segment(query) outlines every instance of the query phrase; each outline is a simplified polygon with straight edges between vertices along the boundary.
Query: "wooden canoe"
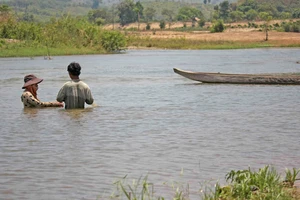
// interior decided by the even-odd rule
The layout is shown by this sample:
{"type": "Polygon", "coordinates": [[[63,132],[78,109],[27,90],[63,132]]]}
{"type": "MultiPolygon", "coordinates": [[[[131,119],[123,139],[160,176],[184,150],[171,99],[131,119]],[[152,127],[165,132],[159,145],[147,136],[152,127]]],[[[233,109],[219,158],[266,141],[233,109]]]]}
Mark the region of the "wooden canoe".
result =
{"type": "Polygon", "coordinates": [[[181,69],[173,68],[174,72],[182,76],[192,80],[197,81],[204,83],[214,83],[237,84],[284,84],[288,85],[289,84],[293,84],[295,85],[300,84],[300,73],[296,73],[264,74],[236,74],[218,73],[196,72],[180,70],[181,69]]]}

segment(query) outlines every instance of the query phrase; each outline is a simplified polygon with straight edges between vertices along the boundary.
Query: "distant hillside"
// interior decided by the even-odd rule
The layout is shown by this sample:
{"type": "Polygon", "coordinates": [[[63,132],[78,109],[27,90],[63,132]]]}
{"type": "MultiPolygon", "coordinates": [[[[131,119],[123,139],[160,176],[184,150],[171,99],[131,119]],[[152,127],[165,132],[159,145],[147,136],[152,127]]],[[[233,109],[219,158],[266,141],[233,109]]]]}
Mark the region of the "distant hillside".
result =
{"type": "MultiPolygon", "coordinates": [[[[59,17],[67,13],[76,16],[86,16],[95,6],[95,4],[97,8],[103,8],[107,10],[107,12],[111,12],[110,8],[119,4],[122,0],[0,0],[0,4],[6,4],[12,8],[16,14],[18,16],[23,19],[30,19],[36,21],[48,21],[52,17],[59,17]]],[[[212,13],[215,5],[225,1],[223,0],[210,0],[210,3],[204,4],[204,0],[139,0],[143,6],[144,8],[151,7],[155,9],[156,13],[155,19],[158,20],[162,19],[164,17],[160,14],[164,8],[171,10],[176,14],[180,8],[184,6],[191,5],[201,10],[206,18],[211,18],[212,13]]],[[[228,0],[229,3],[236,3],[240,5],[245,2],[249,2],[253,1],[261,5],[263,4],[274,5],[278,11],[281,9],[286,11],[292,8],[300,8],[300,0],[228,0]]],[[[133,0],[137,2],[138,0],[133,0]]]]}
{"type": "MultiPolygon", "coordinates": [[[[119,4],[123,0],[47,0],[49,1],[43,0],[0,0],[0,4],[6,4],[12,8],[19,17],[29,19],[27,18],[33,19],[36,21],[46,21],[53,17],[59,17],[67,13],[77,16],[80,15],[86,15],[94,6],[96,1],[97,8],[104,8],[119,4]]],[[[162,8],[175,9],[172,11],[177,12],[181,6],[185,6],[189,4],[195,4],[200,8],[204,8],[203,10],[201,9],[206,16],[210,14],[210,11],[206,11],[209,6],[212,10],[212,5],[217,4],[225,0],[211,0],[211,3],[205,7],[204,6],[203,0],[162,0],[164,1],[156,0],[140,0],[140,1],[144,7],[152,7],[157,9],[157,19],[162,18],[161,13],[162,8]]],[[[230,2],[237,2],[237,0],[227,0],[230,2]]],[[[138,0],[133,0],[136,2],[138,0]]]]}
{"type": "MultiPolygon", "coordinates": [[[[105,6],[114,4],[118,4],[123,0],[53,0],[49,1],[41,0],[0,0],[0,4],[5,3],[11,6],[15,6],[15,7],[19,8],[23,7],[27,5],[34,5],[43,9],[43,6],[48,5],[54,5],[59,8],[63,9],[70,6],[87,7],[92,7],[93,3],[98,1],[100,6],[105,6]]],[[[140,1],[142,3],[157,2],[155,3],[166,2],[171,2],[190,3],[197,3],[199,4],[204,2],[204,0],[152,0],[134,0],[134,2],[140,1]]],[[[211,0],[210,4],[218,4],[226,0],[211,0]]],[[[237,0],[228,0],[230,3],[239,1],[237,0]]]]}
{"type": "Polygon", "coordinates": [[[59,17],[63,14],[65,13],[69,13],[73,15],[86,15],[91,8],[92,6],[92,0],[51,0],[47,1],[43,0],[0,0],[0,4],[5,4],[12,8],[18,16],[24,15],[28,15],[33,17],[37,20],[40,21],[44,21],[49,19],[52,17],[59,17]]]}

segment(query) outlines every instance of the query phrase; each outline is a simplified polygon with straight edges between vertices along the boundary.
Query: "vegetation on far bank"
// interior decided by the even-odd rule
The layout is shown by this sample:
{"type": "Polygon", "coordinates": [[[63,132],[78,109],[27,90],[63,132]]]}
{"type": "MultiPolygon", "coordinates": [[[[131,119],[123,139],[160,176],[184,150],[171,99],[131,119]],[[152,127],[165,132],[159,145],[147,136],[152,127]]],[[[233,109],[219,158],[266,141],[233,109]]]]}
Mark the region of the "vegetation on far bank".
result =
{"type": "Polygon", "coordinates": [[[121,32],[113,30],[106,30],[89,22],[84,18],[65,15],[59,18],[52,18],[49,22],[41,23],[37,23],[25,21],[19,21],[17,17],[12,13],[10,8],[6,6],[0,6],[0,39],[0,47],[1,51],[0,56],[27,56],[42,55],[46,56],[57,55],[83,54],[94,53],[105,53],[118,52],[122,50],[126,47],[126,38],[121,32]]]}
{"type": "MultiPolygon", "coordinates": [[[[181,4],[176,11],[171,10],[168,8],[163,8],[160,13],[162,17],[159,22],[159,26],[157,29],[152,25],[157,18],[155,9],[145,6],[149,5],[143,2],[130,0],[124,0],[112,8],[112,15],[108,14],[106,9],[101,8],[100,4],[93,9],[85,16],[80,16],[64,14],[59,17],[53,17],[48,21],[43,22],[35,20],[34,16],[27,13],[21,16],[13,11],[13,9],[4,4],[0,4],[0,57],[23,56],[46,56],[63,55],[86,54],[97,54],[121,52],[129,47],[134,47],[174,49],[226,49],[249,48],[272,47],[300,47],[299,43],[289,44],[279,44],[272,41],[268,41],[269,37],[270,31],[300,32],[300,21],[294,18],[300,17],[300,4],[294,3],[280,5],[273,2],[274,6],[268,3],[260,0],[240,0],[236,3],[229,1],[225,1],[213,6],[210,1],[204,1],[200,6],[197,4],[181,4]],[[186,32],[201,31],[214,33],[219,32],[223,32],[227,29],[239,29],[241,28],[252,28],[265,33],[265,42],[257,41],[235,41],[228,38],[216,41],[206,40],[195,40],[183,37],[167,38],[146,37],[140,34],[141,30],[150,32],[154,35],[157,30],[161,31],[168,30],[186,32]],[[248,20],[247,27],[236,26],[230,25],[234,22],[243,20],[248,20]],[[137,23],[137,27],[127,29],[126,26],[133,22],[137,23]],[[271,24],[272,19],[284,19],[281,23],[271,24]],[[173,27],[175,22],[183,24],[181,27],[173,27]],[[204,13],[211,8],[209,17],[204,13]],[[112,23],[112,28],[107,28],[109,22],[112,23]],[[261,24],[257,24],[255,20],[260,20],[261,24]],[[142,28],[142,22],[147,25],[142,28]]],[[[23,5],[27,5],[25,1],[23,5]]]]}

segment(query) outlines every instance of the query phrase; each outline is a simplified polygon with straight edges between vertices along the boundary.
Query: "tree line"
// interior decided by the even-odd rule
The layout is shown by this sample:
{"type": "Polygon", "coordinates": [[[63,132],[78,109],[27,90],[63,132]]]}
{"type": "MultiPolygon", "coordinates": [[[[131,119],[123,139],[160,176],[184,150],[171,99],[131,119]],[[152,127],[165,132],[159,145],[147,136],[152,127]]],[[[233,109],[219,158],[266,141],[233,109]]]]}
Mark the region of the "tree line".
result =
{"type": "Polygon", "coordinates": [[[260,3],[256,0],[241,0],[237,3],[229,3],[228,1],[224,1],[218,5],[214,6],[214,13],[213,18],[218,19],[223,19],[224,21],[231,22],[241,21],[242,20],[253,21],[261,18],[260,13],[266,13],[274,19],[283,19],[300,18],[300,4],[294,7],[290,6],[286,6],[281,3],[277,4],[272,2],[266,2],[260,3]]]}
{"type": "Polygon", "coordinates": [[[157,9],[139,1],[135,2],[132,0],[124,0],[108,9],[109,8],[103,8],[93,9],[88,12],[88,17],[89,21],[98,25],[102,25],[114,23],[118,23],[122,26],[135,22],[141,23],[139,22],[149,23],[157,20],[157,15],[160,14],[164,18],[160,20],[163,24],[168,23],[170,26],[173,22],[178,21],[183,22],[184,25],[187,22],[192,22],[193,27],[198,22],[199,26],[203,26],[205,21],[222,21],[227,23],[243,21],[254,21],[258,20],[269,21],[272,19],[278,19],[282,20],[296,18],[294,19],[300,18],[300,4],[284,4],[265,1],[261,2],[257,0],[240,0],[234,4],[226,0],[216,5],[206,5],[211,3],[209,0],[205,0],[201,6],[198,4],[185,4],[177,10],[167,7],[160,9],[161,13],[157,13],[157,9]],[[211,8],[210,15],[208,16],[203,13],[203,8],[211,8]]]}

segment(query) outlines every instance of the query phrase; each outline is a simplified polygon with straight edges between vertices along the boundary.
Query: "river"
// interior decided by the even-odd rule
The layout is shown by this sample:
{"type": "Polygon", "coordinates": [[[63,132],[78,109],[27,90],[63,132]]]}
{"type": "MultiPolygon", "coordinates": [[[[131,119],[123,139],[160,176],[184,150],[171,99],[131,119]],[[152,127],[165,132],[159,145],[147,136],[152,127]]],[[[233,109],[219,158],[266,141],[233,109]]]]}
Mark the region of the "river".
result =
{"type": "Polygon", "coordinates": [[[300,128],[300,86],[264,85],[237,85],[203,84],[181,77],[173,72],[173,67],[194,71],[238,73],[259,73],[300,72],[300,48],[284,49],[211,50],[130,50],[123,54],[74,56],[57,56],[50,60],[46,60],[42,57],[28,58],[0,58],[1,73],[0,78],[1,105],[0,120],[1,129],[0,140],[0,199],[44,200],[87,199],[101,199],[110,195],[115,189],[114,182],[120,180],[125,176],[129,183],[134,179],[147,176],[149,182],[154,184],[157,195],[170,196],[174,193],[171,186],[175,183],[185,187],[189,185],[194,200],[198,190],[211,183],[225,183],[225,176],[230,170],[251,169],[255,170],[268,165],[274,166],[281,174],[285,169],[299,168],[300,164],[299,132],[300,128]],[[81,79],[90,86],[96,105],[87,107],[83,110],[75,110],[67,111],[62,108],[49,108],[24,110],[20,99],[24,76],[32,73],[45,80],[39,85],[38,96],[42,101],[53,101],[62,85],[69,80],[66,68],[71,61],[79,62],[82,67],[81,79]]]}

